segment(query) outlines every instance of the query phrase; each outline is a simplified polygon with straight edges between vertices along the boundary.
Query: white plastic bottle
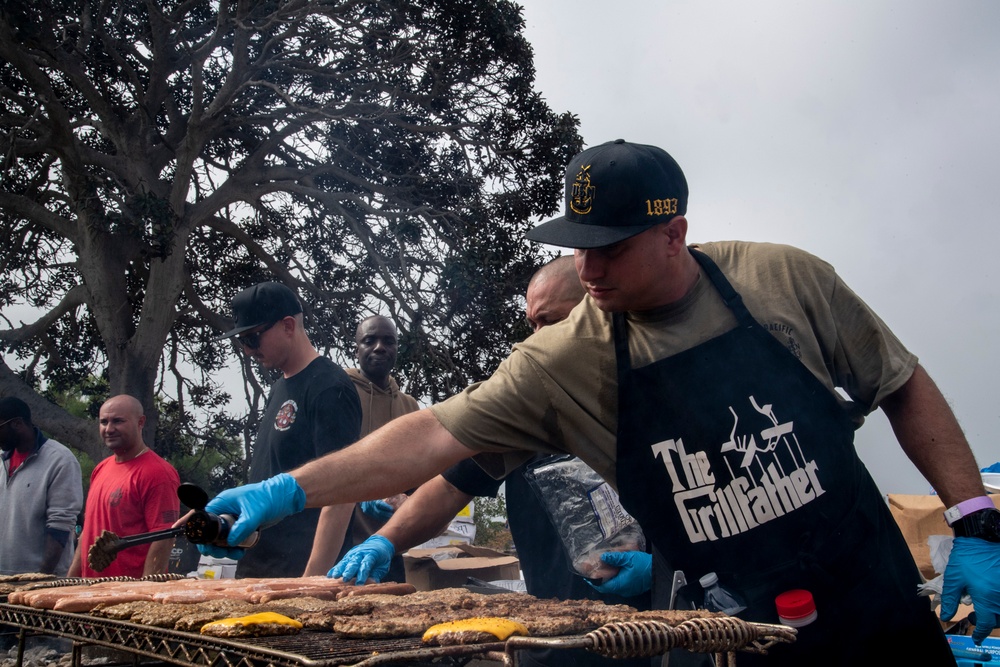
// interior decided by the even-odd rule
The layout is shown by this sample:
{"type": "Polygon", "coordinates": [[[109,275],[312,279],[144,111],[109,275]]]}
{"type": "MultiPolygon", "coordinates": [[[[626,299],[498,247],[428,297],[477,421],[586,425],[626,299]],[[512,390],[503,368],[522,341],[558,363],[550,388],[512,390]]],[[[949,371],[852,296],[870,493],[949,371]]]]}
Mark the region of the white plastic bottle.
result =
{"type": "Polygon", "coordinates": [[[726,589],[719,584],[718,577],[714,571],[700,577],[699,582],[704,590],[704,606],[706,610],[720,612],[733,616],[746,609],[746,604],[739,595],[726,589]]]}

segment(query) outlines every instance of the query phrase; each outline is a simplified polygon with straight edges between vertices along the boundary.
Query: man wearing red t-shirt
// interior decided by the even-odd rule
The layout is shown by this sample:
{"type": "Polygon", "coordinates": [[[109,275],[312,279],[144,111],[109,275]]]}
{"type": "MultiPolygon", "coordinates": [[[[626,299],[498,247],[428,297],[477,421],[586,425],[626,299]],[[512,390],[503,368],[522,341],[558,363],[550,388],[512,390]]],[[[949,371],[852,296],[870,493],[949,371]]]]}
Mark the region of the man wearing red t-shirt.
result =
{"type": "Polygon", "coordinates": [[[69,576],[97,577],[124,576],[137,577],[166,572],[172,542],[167,540],[127,548],[119,552],[110,566],[98,572],[91,568],[85,555],[104,529],[123,537],[168,528],[178,520],[179,512],[178,487],[180,483],[177,471],[144,443],[141,433],[145,420],[141,403],[132,396],[120,395],[108,399],[102,406],[99,414],[101,438],[114,454],[99,463],[93,471],[86,503],[83,531],[69,576]]]}

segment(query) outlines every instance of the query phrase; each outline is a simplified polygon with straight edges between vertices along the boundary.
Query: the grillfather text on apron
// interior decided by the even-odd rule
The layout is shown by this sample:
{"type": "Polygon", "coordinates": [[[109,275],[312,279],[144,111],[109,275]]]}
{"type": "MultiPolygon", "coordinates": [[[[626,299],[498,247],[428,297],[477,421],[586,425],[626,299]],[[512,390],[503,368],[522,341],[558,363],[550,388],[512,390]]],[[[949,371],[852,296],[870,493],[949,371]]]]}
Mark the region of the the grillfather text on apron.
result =
{"type": "Polygon", "coordinates": [[[650,445],[654,456],[661,459],[671,480],[675,504],[689,540],[693,543],[715,540],[746,532],[806,505],[825,492],[818,478],[819,469],[815,460],[807,460],[795,434],[792,420],[780,423],[771,404],[759,405],[752,395],[747,399],[754,412],[744,406],[741,410],[748,422],[760,421],[762,415],[766,422],[761,429],[740,428],[740,418],[734,407],[728,406],[733,424],[729,440],[719,443],[717,452],[687,451],[681,438],[664,440],[650,445]]]}

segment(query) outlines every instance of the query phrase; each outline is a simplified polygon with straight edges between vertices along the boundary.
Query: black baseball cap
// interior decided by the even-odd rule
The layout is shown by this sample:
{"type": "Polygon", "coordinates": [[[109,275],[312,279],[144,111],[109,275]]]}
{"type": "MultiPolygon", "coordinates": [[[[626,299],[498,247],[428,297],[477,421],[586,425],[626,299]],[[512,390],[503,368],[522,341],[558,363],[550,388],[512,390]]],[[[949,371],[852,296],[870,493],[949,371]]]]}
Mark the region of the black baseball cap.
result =
{"type": "Polygon", "coordinates": [[[27,423],[31,423],[31,414],[29,406],[19,398],[11,396],[0,398],[0,422],[4,422],[8,420],[20,417],[27,423]]]}
{"type": "Polygon", "coordinates": [[[285,285],[275,282],[262,282],[240,292],[232,299],[232,308],[235,319],[235,327],[215,340],[221,340],[233,337],[256,327],[276,322],[288,316],[292,316],[302,312],[302,307],[295,293],[285,285]]]}
{"type": "Polygon", "coordinates": [[[619,139],[587,149],[575,156],[567,168],[565,180],[565,215],[546,222],[529,231],[526,236],[529,240],[562,247],[577,248],[597,248],[623,241],[675,216],[686,214],[688,187],[682,170],[670,155],[658,147],[631,143],[619,139]]]}

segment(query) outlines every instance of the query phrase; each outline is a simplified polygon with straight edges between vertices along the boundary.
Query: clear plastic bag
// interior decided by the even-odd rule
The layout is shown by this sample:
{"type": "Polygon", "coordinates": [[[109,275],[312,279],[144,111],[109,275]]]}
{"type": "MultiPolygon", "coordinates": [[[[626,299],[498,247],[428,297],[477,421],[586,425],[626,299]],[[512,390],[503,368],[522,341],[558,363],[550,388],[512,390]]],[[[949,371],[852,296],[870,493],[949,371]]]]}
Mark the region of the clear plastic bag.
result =
{"type": "Polygon", "coordinates": [[[615,491],[595,472],[578,458],[570,456],[548,457],[528,466],[524,476],[539,499],[561,539],[570,562],[576,573],[593,580],[603,581],[617,574],[617,568],[603,563],[599,557],[606,551],[645,551],[646,540],[636,520],[624,510],[615,491]]]}

